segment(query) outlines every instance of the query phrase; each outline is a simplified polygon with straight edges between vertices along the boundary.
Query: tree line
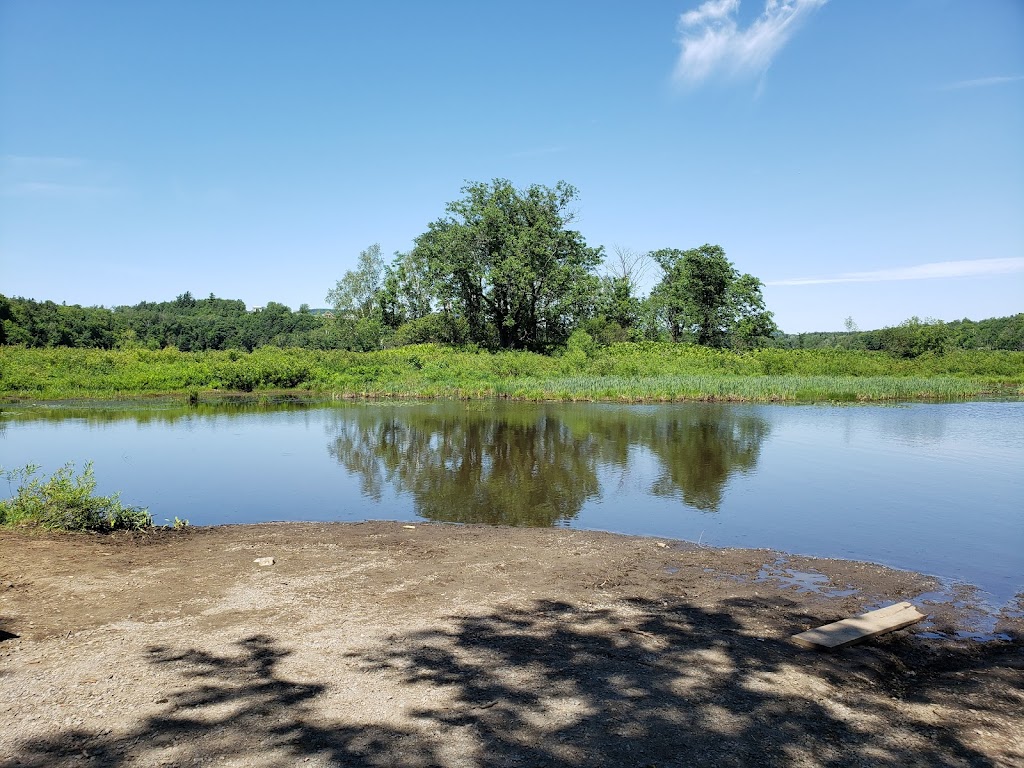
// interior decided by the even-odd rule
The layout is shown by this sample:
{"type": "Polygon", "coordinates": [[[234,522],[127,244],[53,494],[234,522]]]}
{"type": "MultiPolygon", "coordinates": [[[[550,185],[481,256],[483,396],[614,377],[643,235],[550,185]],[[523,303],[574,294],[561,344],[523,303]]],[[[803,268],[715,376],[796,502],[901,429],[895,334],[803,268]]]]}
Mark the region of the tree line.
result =
{"type": "Polygon", "coordinates": [[[833,348],[854,350],[883,351],[897,357],[914,358],[926,353],[940,354],[954,349],[1024,351],[1024,312],[1016,315],[974,321],[967,319],[945,322],[940,320],[912,317],[898,325],[875,330],[860,331],[849,317],[846,331],[791,334],[779,334],[773,341],[772,346],[785,349],[812,349],[833,348]]]}
{"type": "Polygon", "coordinates": [[[136,305],[107,308],[57,304],[53,302],[0,296],[0,344],[21,345],[28,347],[78,347],[106,349],[140,347],[152,349],[175,347],[183,351],[235,349],[251,350],[265,345],[315,347],[324,325],[323,321],[304,307],[297,312],[282,304],[272,302],[259,311],[250,312],[243,301],[218,298],[212,295],[205,299],[197,299],[187,292],[168,302],[142,302],[136,305]]]}
{"type": "MultiPolygon", "coordinates": [[[[172,347],[187,351],[239,349],[249,351],[265,346],[365,351],[414,343],[437,342],[458,345],[469,343],[464,324],[442,313],[429,313],[391,328],[368,312],[366,318],[335,316],[303,306],[297,312],[276,301],[250,312],[243,301],[217,298],[196,299],[187,292],[168,302],[148,302],[112,308],[86,307],[0,295],[0,345],[18,345],[31,348],[71,347],[108,349],[140,347],[154,350],[172,347]]],[[[835,349],[879,351],[906,358],[958,349],[1024,351],[1024,313],[975,321],[967,319],[948,322],[912,318],[898,325],[877,330],[775,334],[761,346],[784,349],[835,349]]],[[[603,345],[630,340],[672,340],[670,327],[660,329],[651,322],[646,300],[621,291],[605,313],[581,322],[583,344],[603,345]]]]}
{"type": "Polygon", "coordinates": [[[737,270],[721,246],[708,244],[688,249],[666,248],[643,254],[617,247],[612,255],[586,243],[581,233],[571,228],[578,191],[566,182],[517,189],[506,179],[466,184],[458,198],[414,240],[413,248],[386,261],[378,244],[367,247],[326,296],[332,311],[323,313],[302,305],[297,312],[276,301],[250,312],[242,301],[214,297],[197,299],[187,292],[168,302],[148,302],[108,309],[0,296],[0,344],[34,347],[151,348],[175,347],[184,351],[255,349],[264,345],[365,351],[417,343],[438,343],[494,350],[524,350],[549,353],[565,347],[575,335],[576,346],[631,341],[672,341],[725,349],[834,347],[885,351],[903,358],[953,348],[1024,349],[1024,315],[973,323],[967,320],[947,324],[914,318],[897,327],[860,333],[849,319],[847,333],[782,335],[763,301],[761,280],[737,270]],[[657,269],[659,278],[646,296],[640,288],[649,270],[657,269]]]}

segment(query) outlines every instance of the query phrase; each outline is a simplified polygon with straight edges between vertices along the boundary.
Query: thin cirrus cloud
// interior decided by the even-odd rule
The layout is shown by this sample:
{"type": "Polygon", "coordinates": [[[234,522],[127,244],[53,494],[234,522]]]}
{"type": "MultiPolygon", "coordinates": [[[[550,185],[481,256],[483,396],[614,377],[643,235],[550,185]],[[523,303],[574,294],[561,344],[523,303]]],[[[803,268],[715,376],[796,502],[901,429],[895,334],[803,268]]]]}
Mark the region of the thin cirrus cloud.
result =
{"type": "Polygon", "coordinates": [[[115,194],[118,190],[98,178],[96,170],[84,158],[53,155],[18,155],[9,154],[0,156],[0,195],[11,198],[97,198],[115,194]]]}
{"type": "Polygon", "coordinates": [[[947,91],[988,87],[1024,81],[1024,75],[1016,75],[994,76],[982,78],[964,80],[952,82],[940,87],[939,90],[947,91]]]}
{"type": "Polygon", "coordinates": [[[679,19],[680,51],[674,74],[676,82],[689,85],[696,85],[718,75],[732,78],[763,75],[775,57],[789,41],[800,26],[813,11],[825,4],[828,0],[767,0],[762,14],[745,28],[740,28],[736,19],[740,6],[740,0],[708,0],[697,8],[682,14],[679,19]]]}
{"type": "Polygon", "coordinates": [[[116,192],[115,188],[102,186],[82,184],[72,184],[42,181],[22,181],[3,186],[1,191],[5,196],[16,197],[33,197],[92,198],[110,195],[116,192]]]}
{"type": "Polygon", "coordinates": [[[985,259],[936,262],[907,267],[861,272],[850,272],[828,277],[808,277],[766,281],[767,286],[795,286],[846,283],[879,282],[944,278],[955,278],[998,275],[1024,272],[1024,258],[1013,257],[985,259]]]}
{"type": "Polygon", "coordinates": [[[82,166],[85,162],[81,158],[61,156],[33,156],[8,154],[0,157],[0,167],[5,167],[12,170],[62,169],[82,166]]]}

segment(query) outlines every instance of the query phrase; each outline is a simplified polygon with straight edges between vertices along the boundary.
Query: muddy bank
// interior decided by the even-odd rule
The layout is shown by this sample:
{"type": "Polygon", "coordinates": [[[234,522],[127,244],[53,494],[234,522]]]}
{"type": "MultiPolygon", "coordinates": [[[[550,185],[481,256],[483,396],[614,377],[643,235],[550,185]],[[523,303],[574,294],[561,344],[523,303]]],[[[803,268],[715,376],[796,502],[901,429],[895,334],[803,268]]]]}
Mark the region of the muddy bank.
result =
{"type": "MultiPolygon", "coordinates": [[[[0,734],[0,765],[397,765],[401,766],[636,765],[1017,765],[1024,762],[1024,628],[1020,611],[1004,611],[995,629],[1010,639],[989,643],[926,639],[906,630],[832,655],[803,651],[786,641],[792,633],[883,604],[927,594],[939,586],[929,577],[862,563],[781,556],[767,550],[716,550],[679,542],[569,530],[363,523],[233,526],[145,536],[55,537],[0,533],[0,734]]],[[[968,603],[922,604],[932,618],[928,631],[951,634],[972,626],[968,603]]]]}

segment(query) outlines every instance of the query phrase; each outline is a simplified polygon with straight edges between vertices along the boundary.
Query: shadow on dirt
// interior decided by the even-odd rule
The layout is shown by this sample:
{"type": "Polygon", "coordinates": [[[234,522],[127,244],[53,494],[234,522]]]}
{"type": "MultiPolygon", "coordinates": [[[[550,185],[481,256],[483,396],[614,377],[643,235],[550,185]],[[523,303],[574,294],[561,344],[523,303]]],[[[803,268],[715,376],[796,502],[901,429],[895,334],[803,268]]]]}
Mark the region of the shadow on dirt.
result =
{"type": "Polygon", "coordinates": [[[290,652],[268,635],[241,640],[237,654],[220,656],[196,650],[149,649],[151,663],[180,674],[180,686],[158,701],[166,710],[115,736],[72,730],[21,746],[6,765],[43,766],[91,764],[109,766],[162,762],[175,765],[250,757],[266,764],[313,762],[350,766],[428,766],[453,764],[499,766],[875,765],[888,766],[996,765],[964,741],[970,723],[928,720],[932,702],[953,706],[969,701],[982,718],[1019,711],[1020,645],[931,649],[904,637],[830,656],[801,651],[782,641],[758,638],[758,626],[801,628],[809,619],[794,602],[778,598],[734,600],[715,613],[681,602],[631,601],[611,611],[542,600],[528,609],[450,618],[429,631],[393,636],[375,649],[350,653],[332,698],[344,697],[344,674],[356,674],[393,688],[392,725],[373,725],[365,699],[329,708],[321,702],[331,683],[291,682],[280,675],[279,664],[290,652]]]}

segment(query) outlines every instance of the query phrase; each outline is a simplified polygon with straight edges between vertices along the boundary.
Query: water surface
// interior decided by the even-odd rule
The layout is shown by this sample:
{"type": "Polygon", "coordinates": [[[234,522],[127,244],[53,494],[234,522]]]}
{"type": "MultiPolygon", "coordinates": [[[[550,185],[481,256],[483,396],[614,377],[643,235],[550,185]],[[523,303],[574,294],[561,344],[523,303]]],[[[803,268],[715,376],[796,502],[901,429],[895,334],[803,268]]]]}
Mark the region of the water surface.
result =
{"type": "Polygon", "coordinates": [[[287,520],[425,519],[450,522],[575,527],[686,539],[721,546],[767,547],[795,553],[872,561],[976,584],[1000,605],[1024,587],[1024,402],[982,402],[888,406],[810,406],[691,404],[629,406],[458,402],[378,404],[252,401],[192,407],[169,403],[152,406],[5,406],[0,416],[0,465],[10,468],[36,462],[49,473],[67,461],[94,461],[100,493],[122,492],[124,502],[148,506],[158,523],[179,516],[199,525],[287,520]]]}

